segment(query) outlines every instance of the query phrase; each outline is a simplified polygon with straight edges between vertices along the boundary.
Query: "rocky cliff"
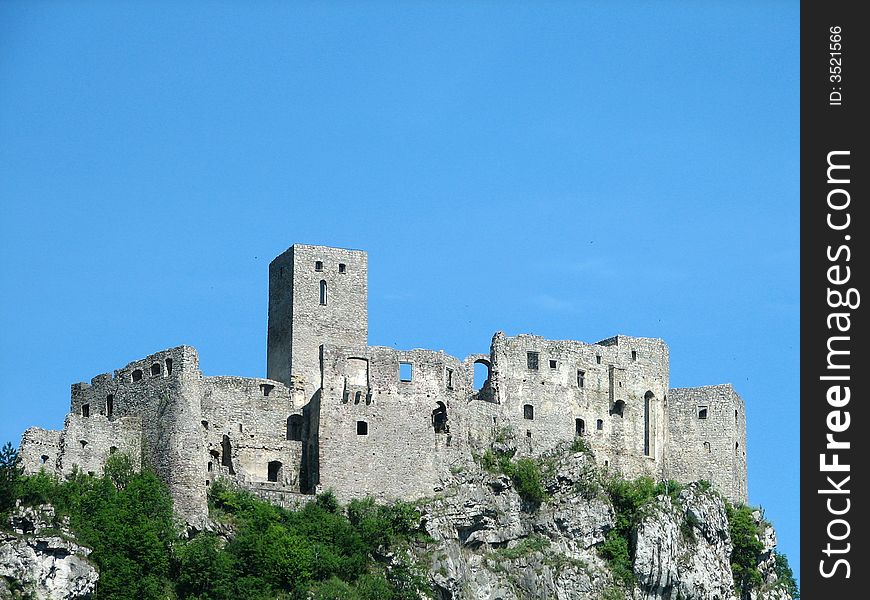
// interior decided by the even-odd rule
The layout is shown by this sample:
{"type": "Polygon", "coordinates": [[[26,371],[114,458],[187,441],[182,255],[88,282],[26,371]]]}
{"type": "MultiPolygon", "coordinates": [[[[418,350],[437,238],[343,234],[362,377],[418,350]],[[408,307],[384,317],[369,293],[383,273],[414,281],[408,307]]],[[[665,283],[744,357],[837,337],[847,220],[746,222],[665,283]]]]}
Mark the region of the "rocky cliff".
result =
{"type": "Polygon", "coordinates": [[[89,549],[76,544],[67,526],[56,528],[54,509],[48,505],[34,507],[18,507],[8,522],[9,531],[0,530],[0,598],[31,598],[50,600],[70,600],[90,597],[95,589],[98,578],[98,572],[88,559],[89,549]]]}
{"type": "Polygon", "coordinates": [[[773,551],[776,541],[771,527],[763,522],[759,513],[754,514],[764,551],[758,567],[763,583],[757,590],[736,591],[731,568],[732,543],[724,499],[704,484],[691,484],[677,493],[658,495],[642,507],[637,524],[632,528],[630,573],[621,577],[599,551],[616,525],[617,514],[612,501],[602,485],[602,474],[588,453],[576,452],[553,458],[543,474],[546,500],[540,503],[522,499],[514,478],[473,465],[454,466],[454,480],[444,482],[443,494],[421,505],[423,527],[436,543],[418,557],[427,562],[438,597],[447,600],[577,599],[688,600],[788,600],[792,599],[774,572],[773,551]]]}
{"type": "MultiPolygon", "coordinates": [[[[734,538],[734,509],[710,485],[699,482],[684,487],[650,481],[625,482],[599,467],[591,454],[566,448],[540,460],[514,461],[511,449],[502,448],[451,468],[451,475],[444,480],[438,496],[417,503],[423,535],[376,558],[389,566],[407,565],[410,559],[424,570],[437,600],[585,599],[590,600],[792,600],[787,584],[776,576],[775,534],[759,513],[742,509],[743,535],[734,538]],[[755,582],[741,591],[735,584],[732,563],[735,547],[746,546],[748,536],[753,558],[748,570],[755,582]]],[[[98,575],[88,558],[89,550],[77,544],[49,506],[17,508],[0,538],[0,598],[29,597],[59,599],[88,598],[94,593],[98,575]]],[[[234,527],[217,521],[211,527],[225,543],[236,535],[234,527]]]]}

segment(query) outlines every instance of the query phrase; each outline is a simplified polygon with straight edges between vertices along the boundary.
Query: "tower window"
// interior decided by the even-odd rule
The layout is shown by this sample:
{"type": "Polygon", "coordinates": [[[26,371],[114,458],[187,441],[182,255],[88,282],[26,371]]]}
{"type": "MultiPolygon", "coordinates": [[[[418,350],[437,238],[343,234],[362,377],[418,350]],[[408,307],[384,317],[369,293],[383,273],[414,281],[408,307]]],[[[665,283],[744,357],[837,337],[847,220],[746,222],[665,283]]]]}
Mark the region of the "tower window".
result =
{"type": "Polygon", "coordinates": [[[534,420],[534,407],[530,404],[525,404],[523,408],[523,415],[524,419],[529,420],[534,420]]]}
{"type": "Polygon", "coordinates": [[[700,419],[704,420],[708,418],[708,407],[706,406],[699,406],[697,411],[698,419],[700,419]]]}
{"type": "Polygon", "coordinates": [[[132,372],[131,377],[132,381],[135,382],[141,381],[143,377],[143,371],[139,369],[137,369],[132,372]]]}
{"type": "Polygon", "coordinates": [[[327,306],[328,297],[328,293],[327,282],[324,280],[320,280],[320,305],[327,306]]]}
{"type": "Polygon", "coordinates": [[[447,368],[446,371],[446,385],[447,389],[453,389],[453,369],[447,368]]]}
{"type": "Polygon", "coordinates": [[[357,421],[357,435],[362,436],[368,435],[368,423],[365,421],[357,421]]]}
{"type": "Polygon", "coordinates": [[[404,382],[408,382],[412,381],[413,375],[413,367],[412,363],[408,362],[399,362],[400,372],[400,381],[404,382]]]}
{"type": "Polygon", "coordinates": [[[557,367],[557,360],[551,359],[549,361],[549,368],[552,369],[556,369],[557,367]]]}
{"type": "Polygon", "coordinates": [[[47,455],[42,455],[41,458],[41,462],[42,464],[46,464],[49,459],[49,456],[47,455]]]}
{"type": "Polygon", "coordinates": [[[260,384],[259,386],[261,390],[264,397],[268,397],[274,388],[276,386],[269,384],[260,384]]]}
{"type": "Polygon", "coordinates": [[[631,354],[632,361],[636,361],[637,359],[637,353],[634,349],[633,351],[632,349],[631,354]]]}
{"type": "Polygon", "coordinates": [[[581,388],[585,387],[585,371],[581,370],[577,370],[577,384],[579,388],[581,388]]]}
{"type": "Polygon", "coordinates": [[[580,436],[585,435],[585,420],[578,418],[575,421],[575,435],[580,436]]]}
{"type": "Polygon", "coordinates": [[[539,353],[530,351],[527,354],[527,365],[528,369],[534,370],[538,370],[539,360],[539,353]]]}
{"type": "Polygon", "coordinates": [[[341,262],[338,266],[338,270],[339,274],[346,274],[347,271],[346,264],[342,263],[341,262]]]}
{"type": "Polygon", "coordinates": [[[596,364],[601,364],[601,357],[600,355],[596,355],[595,360],[596,358],[596,364]]]}
{"type": "Polygon", "coordinates": [[[165,362],[166,366],[167,375],[172,375],[172,368],[173,362],[171,358],[167,358],[165,362]]]}
{"type": "Polygon", "coordinates": [[[315,264],[315,271],[318,272],[322,272],[323,270],[323,262],[321,261],[316,261],[315,264]]]}
{"type": "Polygon", "coordinates": [[[158,363],[153,363],[150,369],[150,373],[153,377],[154,376],[160,375],[161,371],[161,365],[158,363]]]}
{"type": "Polygon", "coordinates": [[[89,417],[90,412],[89,407],[90,409],[89,404],[83,404],[81,407],[81,413],[82,417],[89,417]]]}
{"type": "Polygon", "coordinates": [[[109,418],[113,415],[114,405],[114,398],[113,394],[108,394],[106,400],[106,413],[109,418]]]}
{"type": "Polygon", "coordinates": [[[603,430],[604,423],[602,419],[598,419],[596,422],[596,429],[599,431],[603,430]]]}

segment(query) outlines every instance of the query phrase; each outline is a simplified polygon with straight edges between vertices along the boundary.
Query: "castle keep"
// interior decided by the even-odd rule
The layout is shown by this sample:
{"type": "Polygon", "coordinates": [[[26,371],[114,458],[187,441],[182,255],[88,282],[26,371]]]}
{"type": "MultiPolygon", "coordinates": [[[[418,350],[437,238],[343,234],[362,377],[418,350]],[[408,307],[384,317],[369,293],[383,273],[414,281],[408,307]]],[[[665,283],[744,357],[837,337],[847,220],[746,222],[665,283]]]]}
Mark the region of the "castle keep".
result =
{"type": "Polygon", "coordinates": [[[672,478],[681,482],[708,479],[732,501],[747,501],[744,403],[730,385],[669,389],[669,349],[662,340],[618,335],[595,343],[547,340],[530,334],[509,337],[499,331],[493,336],[489,353],[460,359],[441,352],[421,349],[405,350],[367,345],[367,254],[362,251],[296,244],[271,262],[269,274],[267,378],[206,377],[199,371],[197,351],[188,345],[165,350],[72,387],[70,411],[61,432],[30,427],[24,434],[19,448],[25,471],[68,475],[75,469],[99,474],[110,455],[118,450],[153,468],[168,485],[178,513],[190,523],[201,523],[207,513],[206,490],[218,478],[227,478],[275,502],[290,503],[321,490],[332,489],[341,500],[370,495],[383,500],[420,498],[439,492],[453,467],[471,460],[472,452],[489,445],[495,433],[512,437],[519,455],[539,455],[576,436],[584,436],[599,462],[630,477],[672,478]],[[474,364],[485,365],[489,376],[478,390],[474,385],[474,364]]]}

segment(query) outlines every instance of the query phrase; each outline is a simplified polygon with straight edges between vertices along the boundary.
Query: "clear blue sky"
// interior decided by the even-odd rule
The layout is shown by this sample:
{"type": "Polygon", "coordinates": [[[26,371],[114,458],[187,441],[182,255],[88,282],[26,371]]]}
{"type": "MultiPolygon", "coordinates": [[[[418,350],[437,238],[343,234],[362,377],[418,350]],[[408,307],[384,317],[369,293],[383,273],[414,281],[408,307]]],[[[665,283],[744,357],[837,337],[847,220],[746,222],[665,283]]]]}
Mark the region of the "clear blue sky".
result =
{"type": "Polygon", "coordinates": [[[441,349],[459,356],[486,351],[495,330],[593,342],[616,333],[664,338],[670,346],[672,387],[732,382],[747,403],[750,501],[764,506],[794,567],[798,566],[799,284],[799,14],[797,2],[467,2],[353,3],[18,2],[0,2],[0,375],[0,440],[17,442],[27,425],[62,428],[71,385],[163,348],[187,343],[198,347],[205,374],[264,376],[268,261],[294,242],[361,248],[370,252],[370,344],[441,349]]]}

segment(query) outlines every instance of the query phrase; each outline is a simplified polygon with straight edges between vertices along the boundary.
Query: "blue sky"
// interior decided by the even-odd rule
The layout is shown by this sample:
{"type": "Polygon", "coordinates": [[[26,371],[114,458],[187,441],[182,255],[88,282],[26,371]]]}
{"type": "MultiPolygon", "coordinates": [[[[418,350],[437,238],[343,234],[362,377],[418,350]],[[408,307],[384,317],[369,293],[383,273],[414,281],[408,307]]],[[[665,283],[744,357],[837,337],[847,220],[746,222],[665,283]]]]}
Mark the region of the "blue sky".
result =
{"type": "Polygon", "coordinates": [[[185,343],[197,346],[205,374],[264,376],[268,261],[294,242],[361,248],[370,252],[370,344],[441,349],[458,356],[486,351],[495,330],[593,342],[617,333],[664,338],[671,348],[671,387],[732,382],[747,404],[750,502],[764,507],[794,568],[799,569],[799,325],[799,11],[797,2],[577,2],[357,3],[3,2],[0,6],[0,370],[0,441],[16,441],[28,425],[61,428],[71,385],[161,349],[185,343]]]}

